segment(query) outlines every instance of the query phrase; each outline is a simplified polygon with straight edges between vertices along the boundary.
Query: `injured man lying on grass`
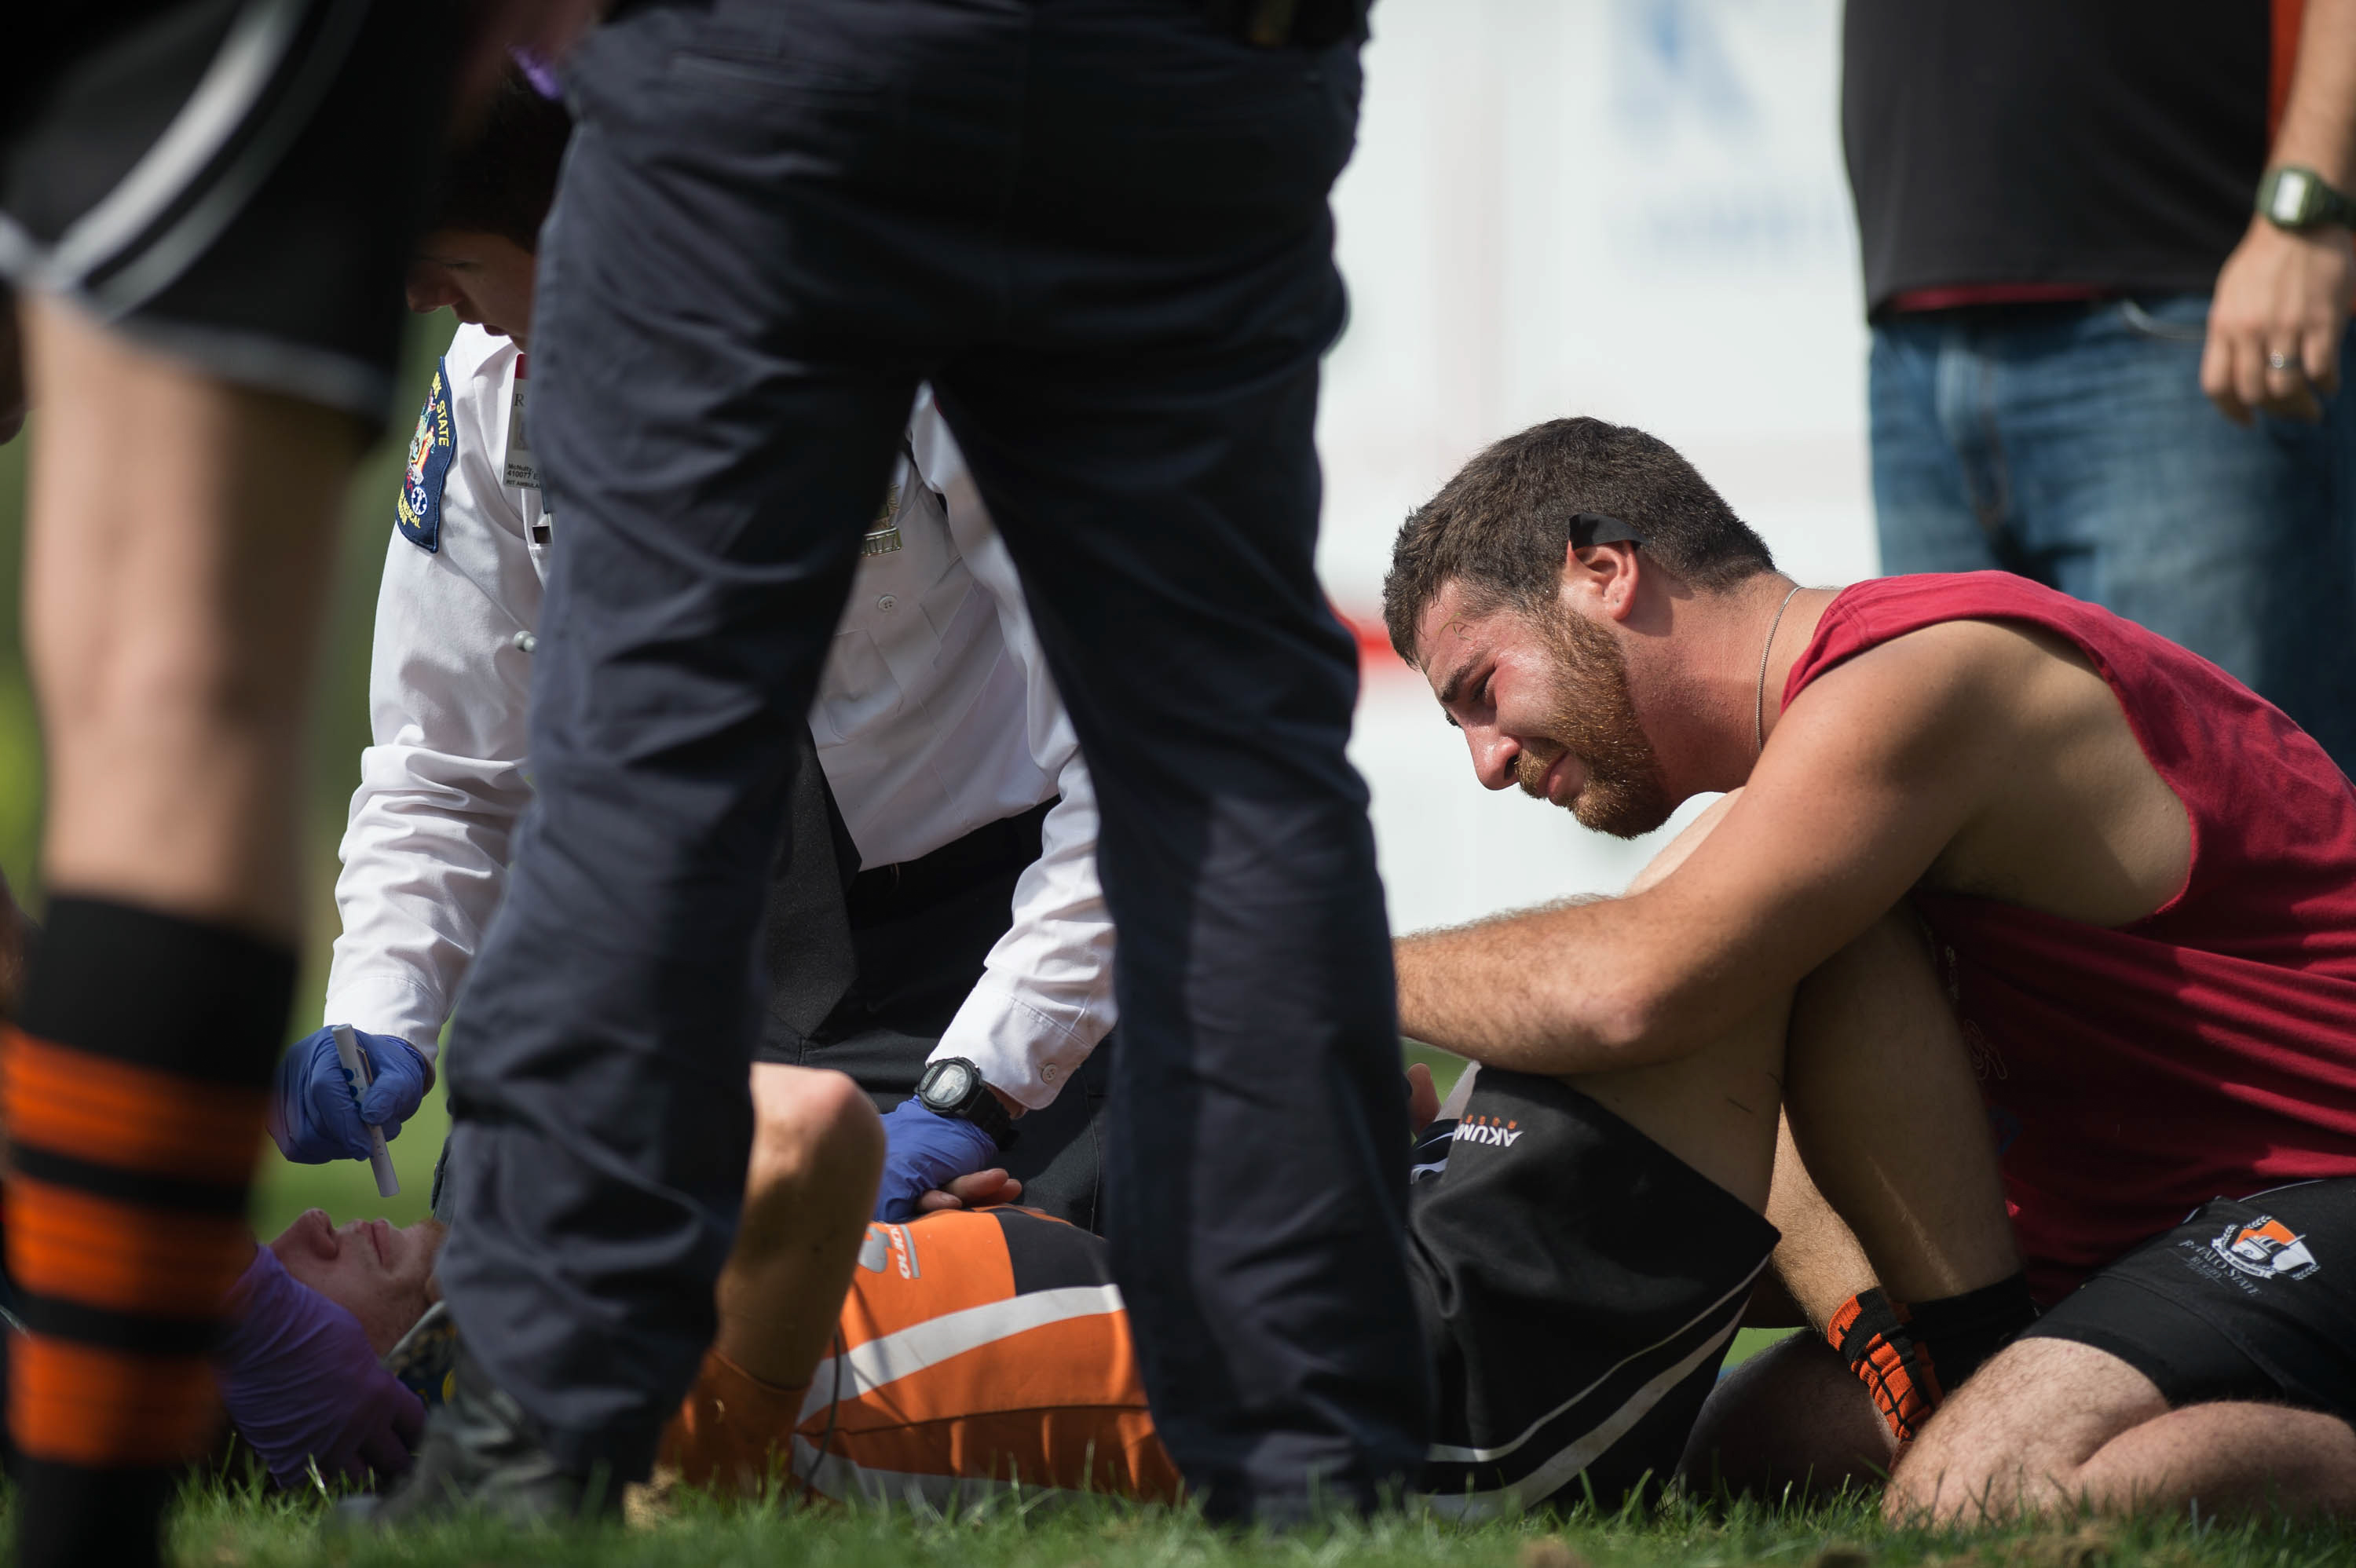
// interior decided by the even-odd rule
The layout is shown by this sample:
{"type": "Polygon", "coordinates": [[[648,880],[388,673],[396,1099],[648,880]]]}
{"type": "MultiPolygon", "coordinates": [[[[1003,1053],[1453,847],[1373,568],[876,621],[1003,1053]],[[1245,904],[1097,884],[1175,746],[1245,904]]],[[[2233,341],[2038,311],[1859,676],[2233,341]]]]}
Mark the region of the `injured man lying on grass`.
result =
{"type": "MultiPolygon", "coordinates": [[[[1811,591],[1776,571],[1766,547],[1678,453],[1640,431],[1575,418],[1537,426],[1479,453],[1398,535],[1384,608],[1395,648],[1425,676],[1485,787],[1518,787],[1604,832],[1644,834],[1691,796],[1728,791],[1626,896],[1532,910],[1398,943],[1402,1031],[1494,1068],[1566,1075],[1615,1111],[1616,1084],[1689,1072],[1725,1077],[1751,1035],[1764,1093],[1730,1093],[1719,1114],[1730,1128],[1774,1112],[1769,1073],[1780,1073],[1789,1133],[1766,1212],[1784,1232],[1775,1273],[1816,1329],[1753,1359],[1711,1397],[1689,1463],[1772,1494],[1808,1475],[1890,1473],[1889,1513],[1959,1520],[2075,1506],[2356,1511],[2356,790],[2310,736],[2215,667],[2103,610],[2003,572],[1907,576],[1811,591]],[[1951,1169],[1956,1179],[1918,1214],[1927,1269],[1857,1228],[1878,1189],[1951,1169]],[[1968,1061],[1986,1115],[1965,1149],[1955,1117],[1923,1104],[1968,1061]],[[2010,1232],[1987,1245],[1985,1168],[1998,1158],[2010,1232]]],[[[1766,1178],[1686,1158],[1750,1202],[1766,1178]]],[[[1620,1114],[1682,1154],[1635,1110],[1620,1114]]]]}
{"type": "MultiPolygon", "coordinates": [[[[880,1118],[851,1080],[826,1071],[761,1062],[752,1069],[757,1125],[739,1239],[718,1287],[719,1329],[698,1380],[664,1435],[659,1476],[729,1491],[946,1503],[1005,1488],[1176,1500],[1182,1483],[1154,1433],[1101,1239],[1012,1202],[1020,1189],[996,1171],[967,1177],[937,1211],[894,1225],[869,1221],[884,1147],[880,1118]]],[[[1410,1069],[1407,1086],[1420,1135],[1412,1156],[1409,1270],[1440,1376],[1443,1415],[1421,1486],[1433,1508],[1475,1515],[1551,1501],[1620,1500],[1670,1477],[1777,1236],[1760,1211],[1774,1154],[1783,1020],[1771,1009],[1740,1029],[1705,1062],[1584,1087],[1499,1070],[1456,1096],[1443,1119],[1426,1070],[1410,1069]]],[[[315,1211],[274,1243],[291,1275],[345,1306],[389,1351],[389,1365],[429,1403],[477,1373],[429,1285],[434,1226],[394,1232],[373,1221],[335,1229],[315,1211]]],[[[1953,1160],[1918,1163],[1923,1191],[1902,1175],[1848,1217],[1885,1270],[1928,1268],[1914,1216],[1958,1182],[1984,1198],[1982,1246],[2004,1244],[1993,1169],[1961,1065],[1928,1059],[1897,1067],[1917,1077],[1928,1123],[1880,1134],[1888,1147],[1858,1160],[1952,1147],[1953,1160]]],[[[1840,1082],[1844,1064],[1823,1062],[1817,1082],[1840,1082]]]]}

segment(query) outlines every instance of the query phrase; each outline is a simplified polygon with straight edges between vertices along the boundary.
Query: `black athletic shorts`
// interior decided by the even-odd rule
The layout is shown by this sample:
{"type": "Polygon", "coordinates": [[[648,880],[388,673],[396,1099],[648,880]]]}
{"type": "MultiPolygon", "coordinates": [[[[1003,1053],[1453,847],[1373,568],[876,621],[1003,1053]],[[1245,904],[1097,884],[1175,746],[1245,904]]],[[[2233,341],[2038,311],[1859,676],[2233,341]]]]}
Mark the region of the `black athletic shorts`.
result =
{"type": "Polygon", "coordinates": [[[2116,1355],[2152,1380],[2172,1407],[2223,1400],[2284,1403],[2356,1421],[2356,1178],[2279,1187],[2244,1200],[2217,1199],[2197,1210],[2186,1221],[2104,1268],[2040,1318],[2022,1337],[2074,1340],[2116,1355]]]}
{"type": "Polygon", "coordinates": [[[1762,1216],[1598,1104],[1553,1079],[1483,1069],[1461,1121],[1434,1124],[1416,1147],[1409,1211],[1408,1273],[1437,1368],[1438,1419],[1421,1487],[1435,1507],[1477,1514],[1592,1498],[1608,1507],[1671,1476],[1779,1232],[1762,1216]]]}
{"type": "Polygon", "coordinates": [[[353,412],[374,429],[388,421],[403,317],[402,283],[443,137],[460,12],[453,0],[81,0],[27,7],[0,65],[0,272],[17,287],[68,300],[133,339],[225,380],[353,412]]]}

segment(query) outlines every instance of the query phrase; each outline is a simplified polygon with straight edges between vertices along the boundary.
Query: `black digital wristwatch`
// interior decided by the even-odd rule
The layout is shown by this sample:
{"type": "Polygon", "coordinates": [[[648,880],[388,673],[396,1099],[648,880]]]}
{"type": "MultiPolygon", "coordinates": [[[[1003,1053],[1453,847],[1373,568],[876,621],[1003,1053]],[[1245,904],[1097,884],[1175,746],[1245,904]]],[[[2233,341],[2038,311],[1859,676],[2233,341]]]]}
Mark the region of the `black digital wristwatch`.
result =
{"type": "Polygon", "coordinates": [[[983,1079],[976,1063],[965,1058],[944,1058],[928,1063],[920,1080],[916,1098],[928,1112],[969,1122],[992,1138],[1001,1151],[1013,1143],[1016,1135],[1012,1117],[983,1079]]]}

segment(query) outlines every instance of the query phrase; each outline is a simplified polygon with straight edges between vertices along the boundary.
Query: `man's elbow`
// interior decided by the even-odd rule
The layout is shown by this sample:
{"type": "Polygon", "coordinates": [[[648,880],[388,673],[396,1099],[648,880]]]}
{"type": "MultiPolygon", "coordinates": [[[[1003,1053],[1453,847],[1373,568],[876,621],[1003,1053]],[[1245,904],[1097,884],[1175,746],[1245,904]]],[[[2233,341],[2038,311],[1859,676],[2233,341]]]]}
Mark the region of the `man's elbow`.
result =
{"type": "Polygon", "coordinates": [[[1601,987],[1586,998],[1580,1055],[1592,1058],[1592,1062],[1571,1071],[1611,1071],[1651,1065],[1688,1053],[1696,1043],[1677,1020],[1674,996],[1642,975],[1624,976],[1601,987]]]}

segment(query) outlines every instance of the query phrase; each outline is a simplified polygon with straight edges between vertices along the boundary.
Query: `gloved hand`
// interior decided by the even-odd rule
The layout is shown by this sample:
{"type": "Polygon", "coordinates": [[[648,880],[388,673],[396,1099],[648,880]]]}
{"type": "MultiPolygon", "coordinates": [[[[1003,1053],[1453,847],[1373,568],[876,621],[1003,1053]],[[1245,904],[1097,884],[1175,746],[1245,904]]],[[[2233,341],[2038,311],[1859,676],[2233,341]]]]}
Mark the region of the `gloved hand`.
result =
{"type": "Polygon", "coordinates": [[[282,1486],[300,1486],[314,1458],[323,1477],[365,1483],[371,1469],[380,1481],[407,1471],[426,1417],[419,1398],[382,1368],[359,1321],[347,1309],[294,1279],[269,1248],[258,1247],[254,1260],[231,1293],[232,1327],[214,1357],[221,1391],[231,1421],[282,1486]]]}
{"type": "Polygon", "coordinates": [[[365,1127],[380,1125],[387,1139],[397,1137],[402,1123],[416,1112],[432,1078],[431,1067],[418,1049],[398,1037],[354,1031],[357,1043],[368,1060],[373,1082],[362,1094],[338,1058],[332,1029],[323,1029],[291,1046],[279,1063],[269,1120],[271,1134],[285,1158],[299,1163],[321,1163],[338,1158],[368,1159],[371,1151],[365,1127]]]}
{"type": "Polygon", "coordinates": [[[994,1139],[969,1121],[938,1115],[912,1096],[882,1119],[887,1135],[887,1149],[874,1214],[875,1220],[892,1223],[912,1218],[924,1193],[947,1186],[955,1179],[997,1165],[1000,1151],[994,1139]]]}

